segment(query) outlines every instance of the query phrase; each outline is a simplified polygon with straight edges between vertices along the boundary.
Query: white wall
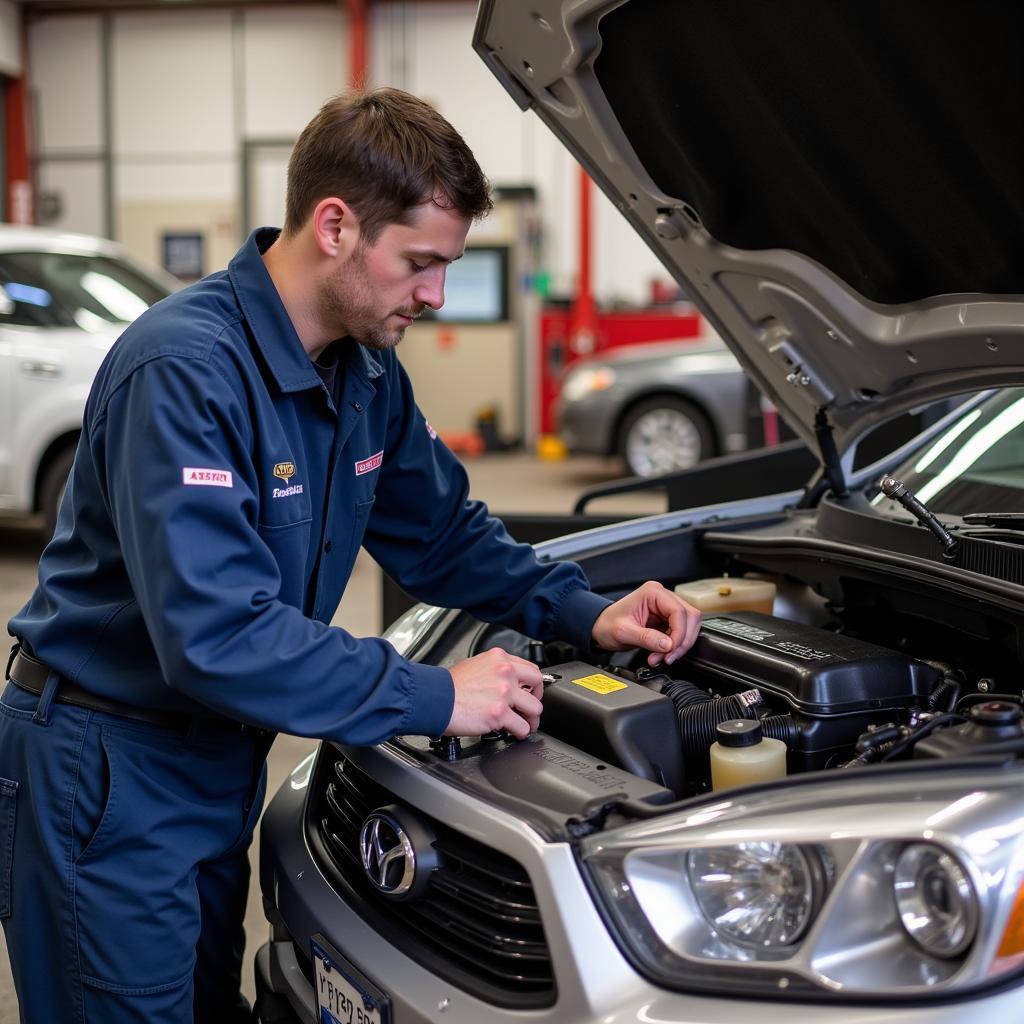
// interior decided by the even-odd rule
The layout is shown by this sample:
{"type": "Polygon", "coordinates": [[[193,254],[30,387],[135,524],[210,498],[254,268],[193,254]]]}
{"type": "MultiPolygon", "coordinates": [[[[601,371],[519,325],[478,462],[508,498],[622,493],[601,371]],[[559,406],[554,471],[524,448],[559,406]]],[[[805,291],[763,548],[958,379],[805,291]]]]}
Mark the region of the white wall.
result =
{"type": "Polygon", "coordinates": [[[22,67],[21,58],[20,13],[14,3],[9,0],[0,0],[0,74],[16,77],[21,74],[22,67]]]}
{"type": "MultiPolygon", "coordinates": [[[[113,232],[146,259],[158,259],[160,229],[208,231],[209,270],[231,255],[251,220],[260,224],[281,216],[286,148],[325,100],[345,87],[349,78],[347,20],[339,6],[292,5],[235,11],[174,9],[109,15],[111,80],[110,141],[113,160],[113,232]],[[241,166],[243,143],[250,144],[252,166],[241,166]],[[249,212],[242,211],[243,177],[249,194],[249,212]]],[[[534,184],[538,189],[544,229],[543,262],[557,292],[571,293],[577,274],[578,194],[576,165],[535,115],[519,111],[471,48],[476,3],[455,0],[449,3],[384,3],[370,6],[370,84],[401,86],[430,100],[459,128],[494,184],[534,184]]],[[[61,227],[103,233],[105,221],[103,163],[103,17],[61,15],[35,21],[30,30],[30,67],[37,99],[41,187],[59,190],[64,200],[61,227]]],[[[645,301],[651,277],[668,277],[609,202],[595,192],[595,290],[599,299],[645,301]]]]}
{"type": "Polygon", "coordinates": [[[338,7],[293,8],[288,9],[252,10],[246,11],[244,23],[244,126],[248,139],[294,138],[325,101],[345,88],[349,77],[348,43],[345,21],[338,7]]]}
{"type": "Polygon", "coordinates": [[[95,155],[102,145],[101,117],[102,113],[100,26],[98,18],[87,16],[70,16],[33,22],[29,30],[31,81],[35,94],[35,125],[36,139],[41,155],[48,156],[72,153],[95,155]]]}
{"type": "Polygon", "coordinates": [[[31,22],[29,29],[30,77],[34,103],[33,131],[38,153],[38,182],[41,195],[52,193],[60,197],[62,212],[48,223],[54,227],[101,235],[106,233],[107,217],[102,161],[103,135],[103,102],[100,21],[95,17],[78,15],[31,22]]]}

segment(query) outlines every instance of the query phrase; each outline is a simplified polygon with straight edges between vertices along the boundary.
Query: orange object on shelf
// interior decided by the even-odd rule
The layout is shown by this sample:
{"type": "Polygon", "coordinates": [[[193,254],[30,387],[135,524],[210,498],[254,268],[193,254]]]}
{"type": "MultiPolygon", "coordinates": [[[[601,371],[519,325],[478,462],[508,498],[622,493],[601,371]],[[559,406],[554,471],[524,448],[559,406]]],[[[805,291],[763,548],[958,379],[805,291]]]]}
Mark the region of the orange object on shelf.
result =
{"type": "Polygon", "coordinates": [[[466,432],[451,432],[439,431],[438,434],[450,450],[457,454],[471,457],[481,455],[485,450],[485,443],[478,433],[472,431],[466,432]]]}

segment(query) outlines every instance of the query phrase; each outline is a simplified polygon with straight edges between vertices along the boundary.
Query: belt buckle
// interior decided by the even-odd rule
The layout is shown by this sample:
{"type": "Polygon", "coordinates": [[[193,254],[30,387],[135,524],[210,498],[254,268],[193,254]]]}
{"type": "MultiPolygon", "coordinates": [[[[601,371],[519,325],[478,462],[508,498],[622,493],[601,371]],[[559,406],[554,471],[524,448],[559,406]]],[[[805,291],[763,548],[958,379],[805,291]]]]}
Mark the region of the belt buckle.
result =
{"type": "Polygon", "coordinates": [[[15,642],[12,646],[5,670],[5,680],[10,680],[11,676],[10,674],[13,663],[15,659],[21,651],[21,640],[15,642]]]}

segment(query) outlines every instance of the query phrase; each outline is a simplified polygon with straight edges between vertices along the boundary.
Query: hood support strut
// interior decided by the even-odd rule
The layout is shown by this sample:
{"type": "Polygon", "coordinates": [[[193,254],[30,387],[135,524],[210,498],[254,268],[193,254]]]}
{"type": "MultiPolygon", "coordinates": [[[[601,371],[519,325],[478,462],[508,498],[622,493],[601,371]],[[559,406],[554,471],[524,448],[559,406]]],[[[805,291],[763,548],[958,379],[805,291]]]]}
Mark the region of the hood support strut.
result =
{"type": "Polygon", "coordinates": [[[835,442],[831,426],[823,408],[818,408],[815,417],[815,431],[822,460],[824,477],[835,496],[839,498],[847,497],[848,491],[841,462],[835,442]]]}

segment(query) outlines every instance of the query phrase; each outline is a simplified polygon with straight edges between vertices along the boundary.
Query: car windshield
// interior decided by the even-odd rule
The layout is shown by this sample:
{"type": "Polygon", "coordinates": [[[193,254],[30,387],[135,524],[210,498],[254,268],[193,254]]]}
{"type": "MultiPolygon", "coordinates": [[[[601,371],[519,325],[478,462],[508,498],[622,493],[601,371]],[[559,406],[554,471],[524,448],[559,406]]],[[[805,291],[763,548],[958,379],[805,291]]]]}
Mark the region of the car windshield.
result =
{"type": "MultiPolygon", "coordinates": [[[[1024,389],[1014,388],[1001,391],[959,418],[928,447],[894,471],[893,475],[904,482],[932,512],[958,516],[971,513],[1024,511],[1024,389]]],[[[880,495],[874,503],[885,511],[897,511],[899,506],[880,495]]]]}
{"type": "Polygon", "coordinates": [[[39,327],[79,327],[85,330],[101,329],[107,325],[129,323],[151,305],[168,294],[166,288],[126,262],[108,255],[76,253],[30,251],[0,253],[0,323],[39,327]]]}

